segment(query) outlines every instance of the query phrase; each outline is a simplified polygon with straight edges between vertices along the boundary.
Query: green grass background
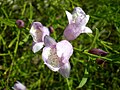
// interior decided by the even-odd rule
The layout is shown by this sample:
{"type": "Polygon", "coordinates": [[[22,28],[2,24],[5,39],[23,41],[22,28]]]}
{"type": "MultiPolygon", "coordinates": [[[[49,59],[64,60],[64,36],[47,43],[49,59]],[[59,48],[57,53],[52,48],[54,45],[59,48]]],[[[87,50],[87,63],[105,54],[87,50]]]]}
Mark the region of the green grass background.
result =
{"type": "Polygon", "coordinates": [[[17,80],[24,84],[29,90],[120,90],[120,0],[0,0],[0,90],[12,90],[11,86],[12,87],[17,80]],[[82,34],[75,40],[71,42],[74,48],[74,53],[70,59],[71,67],[71,71],[70,78],[66,79],[62,77],[59,73],[54,72],[48,69],[48,67],[44,65],[44,63],[41,57],[41,51],[35,54],[31,51],[32,42],[32,38],[29,33],[30,28],[33,21],[40,21],[44,25],[48,27],[51,26],[54,28],[54,32],[50,35],[58,41],[62,40],[62,35],[64,30],[68,23],[67,16],[66,18],[65,10],[72,12],[73,8],[78,6],[82,8],[86,13],[86,14],[90,15],[90,19],[87,26],[91,28],[94,34],[82,34]],[[88,53],[88,49],[89,50],[93,48],[99,48],[104,50],[110,53],[106,57],[102,57],[88,53]],[[25,23],[25,27],[21,29],[17,27],[15,21],[21,18],[25,23]],[[106,66],[102,65],[98,65],[96,62],[96,58],[102,58],[107,62],[106,66]]]}

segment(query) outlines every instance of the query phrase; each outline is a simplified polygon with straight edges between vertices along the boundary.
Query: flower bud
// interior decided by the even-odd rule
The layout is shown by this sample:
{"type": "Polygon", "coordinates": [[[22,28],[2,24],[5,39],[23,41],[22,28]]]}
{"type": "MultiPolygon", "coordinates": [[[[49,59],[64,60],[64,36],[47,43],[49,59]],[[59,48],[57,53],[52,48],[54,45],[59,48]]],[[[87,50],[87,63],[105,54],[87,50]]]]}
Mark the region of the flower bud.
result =
{"type": "Polygon", "coordinates": [[[103,56],[105,56],[109,53],[107,52],[106,52],[100,49],[94,48],[88,51],[88,52],[92,54],[103,56]]]}
{"type": "Polygon", "coordinates": [[[103,59],[97,58],[96,61],[96,63],[100,65],[104,63],[105,61],[103,59]]]}
{"type": "Polygon", "coordinates": [[[104,67],[108,66],[107,65],[107,63],[104,59],[98,58],[97,57],[96,62],[98,65],[102,65],[104,67]]]}
{"type": "Polygon", "coordinates": [[[16,23],[18,27],[19,28],[23,28],[24,26],[24,21],[22,20],[17,20],[16,23]]]}
{"type": "Polygon", "coordinates": [[[51,25],[49,28],[48,26],[50,33],[52,33],[54,32],[54,29],[51,25]]]}

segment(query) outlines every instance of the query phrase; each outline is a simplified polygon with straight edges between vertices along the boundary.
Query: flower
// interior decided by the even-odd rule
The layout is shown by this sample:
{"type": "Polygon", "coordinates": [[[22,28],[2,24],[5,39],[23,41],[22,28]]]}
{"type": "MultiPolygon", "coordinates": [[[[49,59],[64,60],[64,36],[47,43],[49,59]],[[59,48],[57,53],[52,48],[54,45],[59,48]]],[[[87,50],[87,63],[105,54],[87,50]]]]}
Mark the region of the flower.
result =
{"type": "Polygon", "coordinates": [[[86,25],[89,19],[89,15],[86,15],[84,11],[79,7],[76,7],[73,11],[72,15],[70,12],[66,11],[66,13],[68,20],[69,24],[68,25],[64,31],[64,37],[68,40],[73,40],[77,38],[81,33],[92,33],[92,30],[88,27],[86,27],[86,25]]]}
{"type": "Polygon", "coordinates": [[[103,56],[105,56],[109,53],[100,49],[94,48],[88,51],[88,52],[92,54],[103,56]]]}
{"type": "Polygon", "coordinates": [[[37,52],[43,47],[44,43],[44,37],[45,35],[49,35],[49,31],[47,27],[43,26],[40,22],[33,22],[31,29],[30,28],[30,33],[33,38],[33,43],[32,50],[35,54],[37,52]]]}
{"type": "Polygon", "coordinates": [[[73,48],[71,44],[66,40],[63,40],[57,43],[54,39],[47,35],[46,35],[44,40],[45,46],[43,49],[42,55],[43,61],[44,59],[44,64],[46,64],[50,70],[51,69],[52,71],[59,72],[63,77],[67,77],[65,78],[69,77],[70,73],[70,69],[71,69],[69,61],[70,58],[73,53],[73,48]]]}
{"type": "Polygon", "coordinates": [[[16,81],[16,82],[12,88],[15,90],[27,90],[25,86],[21,83],[18,81],[16,81]]]}
{"type": "Polygon", "coordinates": [[[23,28],[25,23],[24,22],[23,20],[17,20],[16,23],[18,27],[19,28],[23,28]]]}

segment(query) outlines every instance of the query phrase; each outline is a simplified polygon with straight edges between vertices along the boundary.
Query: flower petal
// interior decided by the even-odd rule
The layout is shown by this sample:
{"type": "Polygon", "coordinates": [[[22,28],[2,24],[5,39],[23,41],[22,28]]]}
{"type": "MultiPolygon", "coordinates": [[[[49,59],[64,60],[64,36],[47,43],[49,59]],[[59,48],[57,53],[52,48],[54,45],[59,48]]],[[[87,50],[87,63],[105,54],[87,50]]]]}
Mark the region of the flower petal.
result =
{"type": "Polygon", "coordinates": [[[70,44],[67,40],[63,40],[59,42],[58,42],[56,46],[57,50],[57,53],[58,57],[62,57],[63,58],[62,62],[65,63],[67,63],[70,57],[73,53],[73,48],[71,44],[71,42],[70,44]]]}
{"type": "Polygon", "coordinates": [[[70,74],[71,67],[69,62],[67,63],[58,70],[60,71],[58,71],[63,77],[68,78],[70,74]]]}
{"type": "Polygon", "coordinates": [[[47,34],[44,38],[44,43],[46,47],[53,46],[51,45],[56,45],[56,41],[52,38],[49,36],[47,34]]]}
{"type": "Polygon", "coordinates": [[[27,90],[25,86],[21,83],[20,83],[18,80],[12,88],[15,90],[27,90]]]}
{"type": "Polygon", "coordinates": [[[50,33],[48,28],[44,26],[42,29],[43,34],[42,39],[42,41],[44,41],[44,37],[47,35],[49,36],[50,33]]]}
{"type": "Polygon", "coordinates": [[[44,47],[43,49],[42,56],[43,61],[44,59],[44,64],[46,64],[50,70],[51,69],[53,71],[58,71],[59,69],[59,67],[54,67],[48,63],[49,55],[50,57],[50,52],[51,48],[49,47],[44,47]]]}
{"type": "Polygon", "coordinates": [[[30,33],[33,38],[33,41],[36,42],[42,42],[42,38],[43,32],[42,33],[41,28],[44,26],[39,22],[33,22],[32,26],[30,30],[30,33]]]}
{"type": "Polygon", "coordinates": [[[72,22],[72,14],[70,12],[66,11],[65,10],[68,20],[69,24],[73,23],[72,22]]]}
{"type": "Polygon", "coordinates": [[[86,15],[85,17],[81,19],[81,17],[79,15],[78,18],[76,20],[76,22],[75,22],[77,26],[81,27],[82,26],[86,26],[87,22],[88,24],[89,19],[89,15],[86,15]]]}
{"type": "Polygon", "coordinates": [[[42,53],[42,57],[44,61],[45,62],[46,62],[50,54],[50,52],[51,48],[49,47],[44,47],[42,53]]]}
{"type": "Polygon", "coordinates": [[[92,31],[89,27],[85,27],[82,31],[81,33],[92,33],[92,31]]]}
{"type": "Polygon", "coordinates": [[[64,31],[64,37],[68,40],[73,40],[77,38],[80,34],[82,29],[84,29],[82,25],[81,27],[76,26],[76,24],[74,22],[73,24],[69,24],[64,31]]]}
{"type": "Polygon", "coordinates": [[[83,19],[82,25],[84,26],[88,23],[89,19],[89,15],[85,15],[87,16],[83,19]]]}
{"type": "Polygon", "coordinates": [[[73,19],[72,21],[74,21],[74,23],[78,23],[79,24],[80,22],[80,25],[82,21],[86,16],[85,12],[81,9],[83,8],[78,7],[74,8],[74,9],[72,13],[73,19]]]}
{"type": "Polygon", "coordinates": [[[47,63],[43,63],[45,64],[49,67],[48,68],[55,72],[59,70],[61,68],[59,67],[54,67],[47,63]]]}
{"type": "Polygon", "coordinates": [[[45,44],[42,42],[38,42],[40,43],[35,43],[32,47],[32,51],[35,53],[39,51],[43,46],[45,44]]]}
{"type": "Polygon", "coordinates": [[[49,35],[49,29],[41,24],[40,22],[33,22],[32,26],[30,30],[30,33],[33,38],[33,41],[36,42],[43,42],[44,41],[44,37],[45,35],[49,35]]]}
{"type": "Polygon", "coordinates": [[[85,16],[86,15],[84,11],[83,12],[82,8],[78,7],[75,7],[72,13],[73,14],[77,14],[79,16],[85,16]]]}

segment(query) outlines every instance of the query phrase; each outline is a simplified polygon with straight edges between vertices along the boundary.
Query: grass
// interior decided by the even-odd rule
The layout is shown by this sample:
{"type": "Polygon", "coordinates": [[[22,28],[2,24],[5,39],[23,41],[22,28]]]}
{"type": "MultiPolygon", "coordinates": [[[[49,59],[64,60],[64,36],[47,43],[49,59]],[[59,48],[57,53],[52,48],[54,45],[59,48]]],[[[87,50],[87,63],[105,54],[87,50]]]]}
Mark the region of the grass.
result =
{"type": "Polygon", "coordinates": [[[73,0],[75,1],[69,0],[40,0],[25,0],[27,1],[21,0],[1,0],[0,3],[0,90],[11,90],[11,88],[17,80],[24,84],[29,90],[120,90],[120,33],[120,0],[73,0]],[[82,7],[86,14],[90,15],[90,19],[87,26],[91,28],[94,34],[82,34],[75,40],[71,42],[74,47],[74,53],[71,58],[70,61],[72,69],[71,70],[70,78],[66,79],[62,77],[59,73],[54,72],[48,69],[48,67],[44,65],[44,63],[41,57],[41,51],[35,54],[31,51],[32,42],[32,38],[29,33],[30,28],[32,21],[40,21],[44,25],[48,27],[52,25],[55,31],[50,35],[58,41],[62,40],[62,34],[68,22],[65,14],[65,10],[72,11],[74,7],[78,7],[76,6],[82,7]],[[109,53],[106,57],[102,57],[88,53],[88,49],[89,50],[93,48],[99,48],[108,52],[109,53]],[[15,23],[17,19],[22,19],[25,23],[25,28],[18,28],[15,23]],[[107,62],[106,66],[102,65],[98,65],[96,62],[96,58],[102,58],[107,62]]]}

